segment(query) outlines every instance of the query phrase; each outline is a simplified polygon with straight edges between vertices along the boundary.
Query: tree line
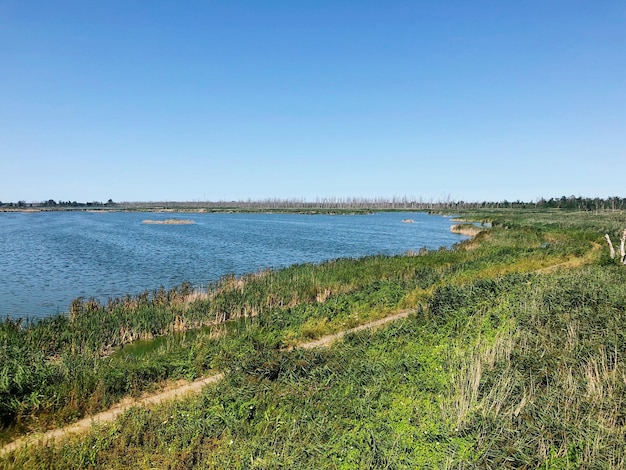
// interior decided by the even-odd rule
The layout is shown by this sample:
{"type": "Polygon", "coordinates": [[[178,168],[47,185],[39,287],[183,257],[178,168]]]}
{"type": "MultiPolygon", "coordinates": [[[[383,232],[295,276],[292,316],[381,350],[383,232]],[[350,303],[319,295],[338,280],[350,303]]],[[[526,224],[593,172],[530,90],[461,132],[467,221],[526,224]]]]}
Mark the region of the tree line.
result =
{"type": "Polygon", "coordinates": [[[170,209],[193,210],[203,209],[214,210],[293,210],[304,211],[337,209],[350,210],[408,210],[481,209],[547,209],[551,208],[589,212],[626,211],[626,197],[591,198],[571,195],[548,199],[542,198],[535,201],[473,201],[453,200],[449,197],[428,200],[406,196],[386,198],[382,197],[371,198],[363,197],[326,197],[309,200],[302,198],[270,198],[255,200],[186,201],[115,202],[111,199],[104,203],[96,201],[88,202],[66,201],[49,199],[45,201],[27,203],[23,201],[4,203],[0,202],[0,207],[9,208],[74,209],[87,208],[110,208],[131,210],[154,209],[170,209]]]}
{"type": "Polygon", "coordinates": [[[44,201],[27,203],[26,201],[20,200],[17,202],[12,202],[4,203],[0,201],[0,207],[17,208],[69,208],[92,207],[102,207],[115,206],[116,204],[110,199],[105,203],[98,201],[85,202],[69,201],[65,201],[59,200],[58,202],[53,199],[51,199],[44,201]]]}

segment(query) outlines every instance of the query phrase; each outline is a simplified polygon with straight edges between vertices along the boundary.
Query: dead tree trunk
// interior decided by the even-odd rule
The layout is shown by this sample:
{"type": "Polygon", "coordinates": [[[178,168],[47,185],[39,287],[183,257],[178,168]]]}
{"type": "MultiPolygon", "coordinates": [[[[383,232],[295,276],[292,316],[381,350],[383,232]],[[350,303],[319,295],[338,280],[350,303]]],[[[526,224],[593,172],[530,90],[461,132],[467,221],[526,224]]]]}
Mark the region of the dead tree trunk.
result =
{"type": "MultiPolygon", "coordinates": [[[[620,263],[626,265],[626,231],[625,229],[620,240],[620,263]]],[[[614,259],[616,253],[609,235],[605,233],[605,238],[609,246],[610,254],[611,259],[614,259]]]]}
{"type": "Polygon", "coordinates": [[[610,255],[611,259],[614,259],[615,257],[615,251],[609,235],[610,234],[605,234],[605,237],[609,246],[610,251],[610,255]]]}

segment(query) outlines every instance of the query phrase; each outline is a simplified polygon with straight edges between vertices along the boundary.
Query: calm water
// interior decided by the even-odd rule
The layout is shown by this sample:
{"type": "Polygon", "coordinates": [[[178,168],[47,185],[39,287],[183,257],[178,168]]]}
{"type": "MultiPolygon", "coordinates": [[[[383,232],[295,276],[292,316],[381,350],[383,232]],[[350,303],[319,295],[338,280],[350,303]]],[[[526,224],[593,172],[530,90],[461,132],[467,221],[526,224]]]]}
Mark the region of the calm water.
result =
{"type": "Polygon", "coordinates": [[[0,317],[40,317],[67,310],[71,301],[78,297],[95,297],[101,299],[152,290],[162,286],[169,288],[187,281],[197,286],[204,286],[226,274],[233,273],[238,275],[266,268],[277,268],[299,263],[314,262],[343,257],[358,257],[374,254],[397,254],[426,247],[431,249],[454,244],[464,237],[449,232],[450,219],[421,213],[378,213],[370,215],[343,216],[275,214],[190,214],[46,212],[40,213],[0,213],[0,317]],[[144,219],[159,220],[170,218],[193,219],[194,225],[142,225],[144,219]],[[401,223],[404,218],[414,219],[414,224],[401,223]]]}

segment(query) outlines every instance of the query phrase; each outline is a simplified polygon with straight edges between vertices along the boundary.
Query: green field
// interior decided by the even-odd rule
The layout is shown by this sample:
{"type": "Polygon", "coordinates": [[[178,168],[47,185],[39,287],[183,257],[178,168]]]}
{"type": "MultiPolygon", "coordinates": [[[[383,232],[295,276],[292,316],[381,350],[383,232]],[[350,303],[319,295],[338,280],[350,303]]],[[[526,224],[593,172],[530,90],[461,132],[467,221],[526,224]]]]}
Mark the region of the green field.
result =
{"type": "Polygon", "coordinates": [[[54,445],[25,447],[0,457],[0,467],[17,468],[278,468],[626,468],[626,267],[609,258],[604,234],[608,232],[617,248],[626,223],[626,214],[522,209],[466,212],[460,215],[467,220],[492,222],[473,239],[448,250],[342,260],[225,278],[194,298],[189,286],[111,301],[105,305],[92,300],[73,302],[70,313],[28,325],[7,320],[0,325],[0,441],[3,445],[24,434],[53,428],[105,409],[124,398],[158,389],[165,382],[224,372],[224,380],[187,399],[131,410],[113,423],[54,445]],[[327,349],[301,349],[298,344],[375,320],[408,308],[414,313],[380,329],[350,334],[327,349]]]}

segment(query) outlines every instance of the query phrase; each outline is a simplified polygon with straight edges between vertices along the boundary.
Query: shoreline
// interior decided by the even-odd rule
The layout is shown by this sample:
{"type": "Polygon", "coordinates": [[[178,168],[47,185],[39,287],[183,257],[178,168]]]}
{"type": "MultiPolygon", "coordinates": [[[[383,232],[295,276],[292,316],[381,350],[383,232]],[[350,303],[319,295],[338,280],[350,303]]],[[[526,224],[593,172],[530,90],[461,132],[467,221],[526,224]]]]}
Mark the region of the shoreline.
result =
{"type": "Polygon", "coordinates": [[[450,227],[450,232],[458,234],[463,235],[469,236],[473,238],[484,230],[484,229],[468,223],[462,223],[460,224],[455,224],[450,227]]]}
{"type": "MultiPolygon", "coordinates": [[[[222,263],[207,275],[195,261],[189,261],[190,268],[182,274],[178,283],[165,279],[166,263],[161,270],[155,270],[156,281],[152,283],[143,280],[138,270],[130,280],[131,284],[124,285],[108,280],[100,282],[92,289],[94,282],[88,277],[84,284],[67,287],[68,296],[60,288],[44,297],[50,289],[38,291],[38,298],[31,296],[24,301],[18,301],[16,296],[10,297],[3,310],[3,314],[14,320],[21,318],[36,321],[60,314],[67,314],[73,301],[80,297],[88,299],[93,297],[103,304],[111,298],[121,298],[158,290],[161,285],[170,290],[186,280],[196,287],[203,287],[208,282],[216,282],[229,273],[222,263]]],[[[69,230],[84,223],[101,226],[100,217],[113,220],[113,225],[107,220],[102,223],[104,227],[119,227],[119,238],[123,239],[136,232],[157,241],[166,236],[175,236],[187,240],[201,240],[206,230],[211,230],[213,219],[200,215],[173,213],[141,213],[135,212],[127,214],[117,213],[106,216],[112,210],[96,210],[89,210],[98,215],[82,212],[57,212],[57,215],[47,215],[47,211],[38,212],[45,215],[33,215],[37,218],[47,219],[41,224],[30,224],[36,219],[31,219],[32,215],[0,217],[3,221],[15,218],[17,226],[45,228],[49,222],[53,228],[59,219],[69,230]]],[[[392,238],[400,240],[408,227],[414,235],[410,239],[401,241],[396,252],[390,253],[395,256],[410,252],[418,252],[422,246],[427,246],[431,249],[439,249],[441,245],[449,248],[465,239],[455,234],[450,234],[448,219],[438,219],[439,215],[420,213],[413,214],[381,212],[382,223],[389,224],[392,238]],[[440,243],[431,245],[428,241],[433,233],[422,228],[422,219],[429,225],[432,220],[441,222],[435,232],[442,234],[440,243]],[[415,219],[412,224],[404,221],[415,219]]],[[[242,274],[254,272],[264,267],[288,267],[300,263],[319,263],[336,258],[369,256],[378,254],[386,247],[382,245],[377,252],[358,248],[354,254],[351,250],[344,251],[339,255],[325,255],[316,253],[298,258],[285,259],[285,264],[276,265],[269,259],[258,268],[256,262],[244,265],[236,271],[242,274]]],[[[380,222],[354,217],[354,222],[349,221],[347,226],[340,220],[341,227],[360,226],[362,223],[372,227],[378,226],[380,222]]],[[[248,232],[251,222],[232,215],[215,216],[215,218],[237,217],[238,232],[248,232]]],[[[317,222],[313,216],[311,222],[313,227],[323,227],[327,222],[323,221],[317,222]]],[[[164,259],[163,250],[156,252],[155,259],[164,259]]],[[[32,279],[36,279],[37,272],[24,270],[29,273],[32,279]]],[[[269,215],[259,215],[269,220],[263,222],[272,223],[269,215]]],[[[240,239],[239,235],[234,235],[228,239],[240,239]]],[[[208,251],[204,249],[199,256],[205,256],[208,251]]],[[[197,246],[210,246],[208,242],[197,246]]],[[[284,215],[285,220],[292,216],[284,215]]],[[[257,245],[264,246],[264,242],[257,245]]]]}

